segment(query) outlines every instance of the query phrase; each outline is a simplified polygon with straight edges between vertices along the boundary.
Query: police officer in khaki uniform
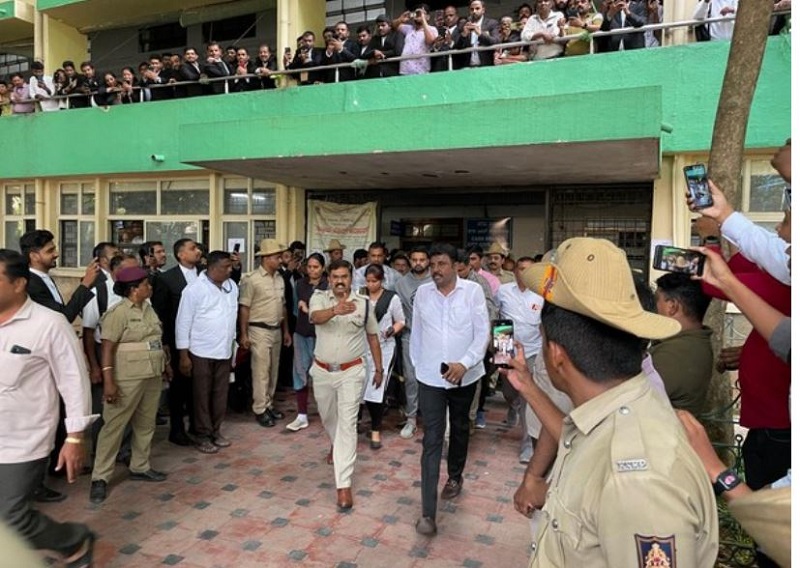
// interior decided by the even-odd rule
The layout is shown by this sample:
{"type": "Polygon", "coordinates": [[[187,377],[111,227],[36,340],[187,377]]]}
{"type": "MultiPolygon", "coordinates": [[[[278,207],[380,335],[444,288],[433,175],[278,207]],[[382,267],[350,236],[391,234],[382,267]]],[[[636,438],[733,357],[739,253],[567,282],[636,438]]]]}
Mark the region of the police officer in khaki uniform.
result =
{"type": "Polygon", "coordinates": [[[316,341],[310,374],[314,381],[314,391],[322,422],[332,442],[332,454],[337,490],[337,504],[340,511],[352,508],[351,480],[356,459],[357,433],[357,415],[364,387],[366,341],[375,364],[375,371],[371,379],[377,388],[382,382],[382,357],[378,337],[379,327],[368,299],[351,291],[353,265],[344,260],[336,260],[329,265],[329,290],[316,290],[310,300],[309,319],[316,327],[316,341]]]}
{"type": "MultiPolygon", "coordinates": [[[[718,547],[718,523],[715,497],[702,464],[694,453],[672,408],[650,385],[642,372],[641,338],[661,339],[679,333],[680,325],[672,319],[645,312],[638,301],[632,275],[624,252],[605,239],[573,238],[562,243],[551,262],[531,265],[522,275],[526,285],[546,299],[542,314],[543,347],[541,356],[555,388],[567,394],[575,407],[563,421],[556,460],[549,479],[527,480],[547,492],[530,563],[530,567],[619,567],[676,566],[711,567],[715,563],[718,547]]],[[[517,344],[518,352],[507,377],[526,399],[532,378],[526,366],[524,350],[517,344]]]]}
{"type": "Polygon", "coordinates": [[[130,422],[133,431],[130,479],[157,482],[164,481],[167,475],[151,468],[149,459],[164,372],[170,378],[170,367],[166,365],[168,354],[162,346],[162,324],[148,300],[152,293],[148,272],[138,266],[120,270],[116,277],[114,293],[125,298],[105,313],[100,322],[102,342],[101,369],[103,377],[104,423],[99,435],[89,499],[95,503],[104,501],[107,494],[107,484],[114,471],[115,461],[126,425],[130,422]]]}
{"type": "Polygon", "coordinates": [[[492,274],[499,280],[501,284],[511,283],[515,282],[515,276],[513,272],[503,269],[503,264],[510,252],[497,242],[494,242],[486,253],[488,261],[488,271],[492,274]]]}
{"type": "Polygon", "coordinates": [[[251,351],[252,369],[253,403],[252,409],[259,424],[265,427],[273,427],[277,419],[283,418],[283,414],[273,408],[274,396],[278,381],[281,346],[290,346],[292,341],[288,328],[287,311],[285,303],[285,280],[279,271],[281,254],[288,249],[271,239],[263,239],[256,255],[260,260],[260,266],[245,276],[241,283],[239,299],[239,328],[240,346],[251,351]]]}

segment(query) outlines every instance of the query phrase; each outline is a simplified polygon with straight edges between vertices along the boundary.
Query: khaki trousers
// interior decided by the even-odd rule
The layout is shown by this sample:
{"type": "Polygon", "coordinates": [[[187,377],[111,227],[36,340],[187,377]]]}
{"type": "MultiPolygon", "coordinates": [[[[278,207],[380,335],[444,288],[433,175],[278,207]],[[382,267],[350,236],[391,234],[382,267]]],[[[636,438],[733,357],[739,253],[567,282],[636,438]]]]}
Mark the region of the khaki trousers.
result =
{"type": "Polygon", "coordinates": [[[277,386],[282,340],[282,329],[270,330],[249,325],[248,332],[251,343],[251,369],[253,393],[253,412],[257,415],[264,413],[266,409],[272,409],[274,394],[277,386]]]}
{"type": "Polygon", "coordinates": [[[151,469],[149,460],[162,384],[161,377],[153,377],[148,379],[126,380],[119,380],[117,384],[120,392],[119,401],[115,404],[104,403],[103,412],[103,426],[98,437],[92,480],[100,480],[109,481],[113,473],[117,454],[127,425],[130,421],[132,434],[130,471],[142,473],[151,469]]]}
{"type": "Polygon", "coordinates": [[[356,459],[357,437],[357,415],[362,396],[365,377],[365,369],[363,364],[357,365],[342,372],[329,372],[313,363],[310,372],[314,382],[314,392],[323,425],[331,440],[333,447],[333,456],[336,485],[337,489],[352,487],[351,480],[356,459]]]}

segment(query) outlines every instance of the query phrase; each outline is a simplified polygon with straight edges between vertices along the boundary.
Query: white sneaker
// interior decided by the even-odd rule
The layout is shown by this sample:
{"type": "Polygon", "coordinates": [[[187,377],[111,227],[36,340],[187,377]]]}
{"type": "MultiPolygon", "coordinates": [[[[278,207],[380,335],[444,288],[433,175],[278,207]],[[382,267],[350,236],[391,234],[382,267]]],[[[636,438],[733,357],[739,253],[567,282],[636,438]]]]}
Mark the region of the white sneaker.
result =
{"type": "Polygon", "coordinates": [[[415,434],[417,430],[416,424],[410,420],[406,422],[406,423],[400,433],[400,437],[404,439],[411,439],[415,434]]]}
{"type": "Polygon", "coordinates": [[[308,427],[309,423],[307,419],[303,419],[297,416],[293,422],[289,423],[286,427],[286,429],[291,431],[295,431],[295,432],[308,427]]]}

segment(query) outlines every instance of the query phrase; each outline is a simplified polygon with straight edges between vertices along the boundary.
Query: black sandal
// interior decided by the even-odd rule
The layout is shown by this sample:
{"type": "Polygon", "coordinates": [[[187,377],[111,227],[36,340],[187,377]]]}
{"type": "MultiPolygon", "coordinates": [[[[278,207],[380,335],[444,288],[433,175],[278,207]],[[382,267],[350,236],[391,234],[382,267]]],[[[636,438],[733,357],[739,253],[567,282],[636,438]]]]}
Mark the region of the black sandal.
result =
{"type": "Polygon", "coordinates": [[[90,532],[89,533],[84,541],[81,545],[81,549],[86,545],[86,551],[81,556],[70,562],[65,563],[65,568],[91,568],[93,565],[93,559],[94,547],[97,537],[96,533],[90,532]]]}

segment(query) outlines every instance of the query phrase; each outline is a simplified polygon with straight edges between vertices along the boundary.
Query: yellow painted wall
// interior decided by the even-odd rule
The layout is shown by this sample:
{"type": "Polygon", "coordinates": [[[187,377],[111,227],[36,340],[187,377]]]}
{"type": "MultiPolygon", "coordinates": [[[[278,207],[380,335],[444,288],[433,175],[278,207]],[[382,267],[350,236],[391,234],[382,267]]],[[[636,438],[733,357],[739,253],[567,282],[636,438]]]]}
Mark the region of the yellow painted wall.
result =
{"type": "Polygon", "coordinates": [[[294,53],[296,45],[296,38],[307,30],[313,30],[317,36],[317,45],[321,47],[321,30],[325,28],[326,0],[278,0],[277,12],[278,16],[277,51],[281,55],[285,47],[290,47],[294,53]]]}
{"type": "Polygon", "coordinates": [[[42,53],[37,53],[34,57],[42,59],[45,66],[45,72],[50,75],[59,68],[64,60],[72,60],[77,68],[82,61],[89,59],[87,37],[74,28],[66,25],[42,13],[42,30],[43,42],[42,53]]]}

